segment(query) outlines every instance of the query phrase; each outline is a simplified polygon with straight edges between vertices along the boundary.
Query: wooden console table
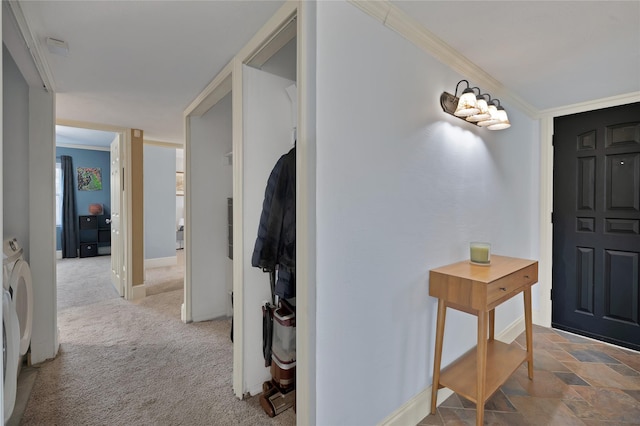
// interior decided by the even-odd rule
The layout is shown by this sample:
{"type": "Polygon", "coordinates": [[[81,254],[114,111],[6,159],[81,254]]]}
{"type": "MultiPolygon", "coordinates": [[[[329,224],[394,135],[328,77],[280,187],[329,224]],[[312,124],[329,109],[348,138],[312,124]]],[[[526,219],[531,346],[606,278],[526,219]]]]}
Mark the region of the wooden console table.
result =
{"type": "Polygon", "coordinates": [[[538,261],[492,255],[490,265],[486,266],[474,265],[467,260],[431,270],[430,274],[429,295],[438,298],[438,308],[431,413],[436,414],[437,389],[446,387],[475,403],[477,408],[476,425],[483,425],[485,402],[517,369],[523,362],[528,362],[528,377],[533,380],[533,354],[531,298],[531,287],[538,279],[538,261]],[[477,316],[477,346],[440,372],[446,311],[448,307],[477,316]],[[494,340],[495,307],[523,291],[526,334],[526,351],[510,345],[494,340]],[[487,326],[489,333],[487,340],[487,326]]]}

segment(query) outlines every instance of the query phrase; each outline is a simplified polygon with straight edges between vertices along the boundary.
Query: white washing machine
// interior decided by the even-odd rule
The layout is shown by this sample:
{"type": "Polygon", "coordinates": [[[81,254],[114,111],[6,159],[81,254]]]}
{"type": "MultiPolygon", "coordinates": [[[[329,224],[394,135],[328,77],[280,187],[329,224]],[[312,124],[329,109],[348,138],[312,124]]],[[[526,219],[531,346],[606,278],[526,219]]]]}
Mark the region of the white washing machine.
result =
{"type": "Polygon", "coordinates": [[[28,263],[24,260],[23,251],[15,238],[4,240],[3,245],[3,341],[4,391],[5,423],[11,415],[15,402],[18,367],[20,357],[26,354],[30,345],[33,316],[33,296],[31,272],[28,263]]]}
{"type": "Polygon", "coordinates": [[[15,403],[17,386],[17,379],[19,359],[20,330],[17,315],[12,303],[11,296],[7,290],[3,289],[3,358],[4,382],[3,386],[4,406],[4,424],[8,421],[13,411],[15,403]]]}
{"type": "Polygon", "coordinates": [[[31,272],[28,264],[23,257],[23,250],[19,245],[16,239],[5,239],[3,244],[4,288],[11,294],[12,302],[17,314],[20,327],[20,356],[25,355],[30,345],[33,315],[33,296],[31,272]]]}

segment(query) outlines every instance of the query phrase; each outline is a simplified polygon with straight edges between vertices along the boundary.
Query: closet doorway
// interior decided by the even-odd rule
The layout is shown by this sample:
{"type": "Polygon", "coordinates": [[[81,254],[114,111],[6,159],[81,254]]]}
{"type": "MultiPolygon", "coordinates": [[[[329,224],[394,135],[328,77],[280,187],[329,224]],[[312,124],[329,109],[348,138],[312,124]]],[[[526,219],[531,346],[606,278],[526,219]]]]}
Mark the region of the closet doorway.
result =
{"type": "Polygon", "coordinates": [[[214,305],[229,301],[228,272],[231,276],[233,296],[233,391],[238,398],[262,393],[262,383],[271,378],[269,370],[264,364],[262,349],[262,302],[271,298],[268,274],[251,265],[251,255],[254,248],[268,177],[279,157],[293,148],[296,137],[297,95],[290,96],[292,85],[295,92],[298,59],[296,5],[287,3],[236,57],[228,64],[185,112],[186,136],[185,153],[185,301],[182,318],[186,322],[213,319],[223,311],[214,305]],[[226,199],[216,186],[213,178],[205,181],[203,172],[219,168],[221,164],[231,167],[232,183],[232,215],[227,208],[223,219],[212,209],[203,211],[201,207],[207,198],[216,197],[216,203],[228,206],[226,199]],[[217,158],[203,162],[205,152],[214,153],[212,145],[225,131],[224,126],[215,126],[205,119],[212,109],[230,102],[232,150],[224,155],[222,148],[217,150],[217,158]],[[215,259],[213,246],[225,246],[226,251],[220,256],[232,261],[214,268],[215,259]],[[203,134],[203,128],[208,125],[212,132],[203,134]],[[209,226],[214,220],[218,224],[214,230],[209,226]],[[231,240],[228,228],[232,224],[231,240]],[[276,94],[274,99],[263,98],[276,94]]]}

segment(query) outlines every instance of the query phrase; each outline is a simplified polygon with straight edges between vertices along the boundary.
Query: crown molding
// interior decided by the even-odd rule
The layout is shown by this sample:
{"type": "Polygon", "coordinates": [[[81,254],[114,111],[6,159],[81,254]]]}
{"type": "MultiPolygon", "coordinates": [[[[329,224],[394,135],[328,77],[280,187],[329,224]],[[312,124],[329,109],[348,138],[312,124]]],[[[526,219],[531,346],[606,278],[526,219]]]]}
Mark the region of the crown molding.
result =
{"type": "Polygon", "coordinates": [[[597,99],[560,107],[547,109],[539,111],[539,118],[552,117],[573,114],[600,109],[632,103],[636,102],[640,102],[640,91],[617,95],[605,98],[597,99]]]}
{"type": "Polygon", "coordinates": [[[110,151],[110,147],[97,146],[89,145],[74,144],[62,143],[56,143],[56,148],[63,148],[80,149],[85,150],[102,151],[106,151],[106,152],[110,151]]]}
{"type": "MultiPolygon", "coordinates": [[[[297,30],[296,20],[298,3],[294,1],[286,1],[280,8],[240,51],[235,57],[244,63],[254,61],[256,65],[262,65],[277,51],[289,41],[296,36],[297,30]]],[[[232,59],[214,78],[207,86],[187,107],[182,114],[185,118],[202,116],[219,101],[232,91],[233,85],[233,69],[234,59],[232,59]]]]}
{"type": "MultiPolygon", "coordinates": [[[[288,27],[292,20],[296,19],[297,13],[298,1],[291,1],[287,0],[274,14],[239,52],[236,56],[243,64],[249,63],[252,59],[272,41],[278,38],[280,32],[288,27]]],[[[293,28],[297,28],[294,24],[293,28]]]]}
{"type": "Polygon", "coordinates": [[[24,14],[18,0],[6,0],[9,6],[10,11],[16,23],[29,52],[46,91],[51,92],[55,92],[56,90],[54,78],[45,56],[43,53],[37,38],[31,29],[28,19],[24,14]]]}
{"type": "Polygon", "coordinates": [[[55,124],[70,127],[75,127],[109,132],[120,133],[126,132],[129,130],[128,128],[106,124],[87,122],[82,121],[58,118],[55,124]]]}
{"type": "Polygon", "coordinates": [[[183,114],[185,118],[190,116],[199,117],[203,115],[218,102],[232,91],[232,82],[233,60],[232,60],[221,70],[207,86],[190,104],[185,110],[183,114]]]}
{"type": "Polygon", "coordinates": [[[379,21],[383,24],[385,24],[388,15],[392,6],[388,1],[351,0],[347,0],[351,3],[372,17],[379,21]]]}
{"type": "Polygon", "coordinates": [[[501,99],[502,103],[507,103],[519,109],[532,118],[538,118],[539,114],[538,110],[508,89],[500,82],[427,29],[420,23],[411,17],[387,0],[373,1],[349,0],[349,2],[417,46],[457,72],[464,76],[470,76],[474,83],[482,86],[501,99]]]}

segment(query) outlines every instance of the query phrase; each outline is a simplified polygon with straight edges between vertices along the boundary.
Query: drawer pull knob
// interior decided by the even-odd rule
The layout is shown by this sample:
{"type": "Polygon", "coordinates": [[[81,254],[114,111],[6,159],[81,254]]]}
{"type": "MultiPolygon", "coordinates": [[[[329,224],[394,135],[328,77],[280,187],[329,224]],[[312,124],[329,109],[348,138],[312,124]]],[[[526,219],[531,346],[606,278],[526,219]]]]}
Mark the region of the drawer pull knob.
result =
{"type": "Polygon", "coordinates": [[[525,279],[529,279],[530,278],[529,275],[525,275],[524,277],[525,279]]]}
{"type": "Polygon", "coordinates": [[[500,287],[501,292],[502,291],[506,291],[507,290],[506,287],[500,287]]]}

